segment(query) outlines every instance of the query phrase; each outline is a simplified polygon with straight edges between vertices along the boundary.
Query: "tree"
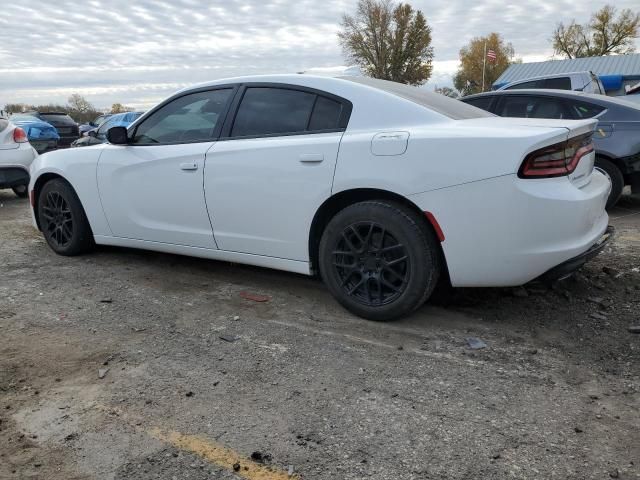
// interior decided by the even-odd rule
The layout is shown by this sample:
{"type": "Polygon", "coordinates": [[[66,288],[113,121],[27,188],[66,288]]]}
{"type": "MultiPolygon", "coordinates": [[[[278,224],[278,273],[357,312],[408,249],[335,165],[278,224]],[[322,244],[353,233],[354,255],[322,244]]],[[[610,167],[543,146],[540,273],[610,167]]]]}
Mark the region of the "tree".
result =
{"type": "Polygon", "coordinates": [[[454,78],[454,86],[463,96],[489,90],[491,86],[514,60],[514,48],[510,43],[506,43],[499,34],[494,32],[485,37],[477,37],[472,39],[469,44],[461,49],[459,53],[461,64],[454,78]],[[485,57],[485,44],[487,53],[491,49],[496,55],[495,61],[485,57]],[[484,91],[482,86],[483,82],[483,69],[484,67],[484,91]]]}
{"type": "Polygon", "coordinates": [[[446,87],[435,88],[435,93],[438,93],[455,99],[459,98],[460,94],[454,89],[450,87],[446,87]]]}
{"type": "Polygon", "coordinates": [[[71,110],[81,113],[90,112],[96,111],[92,104],[81,95],[74,92],[68,99],[68,103],[71,110]]]}
{"type": "Polygon", "coordinates": [[[431,30],[422,12],[414,9],[408,4],[396,4],[389,0],[359,0],[355,16],[344,14],[341,25],[342,29],[337,35],[347,61],[358,65],[366,75],[376,78],[394,81],[414,85],[420,85],[429,79],[432,71],[433,49],[431,45],[431,30]]]}
{"type": "Polygon", "coordinates": [[[111,108],[111,112],[112,114],[121,113],[132,111],[132,109],[120,103],[114,103],[111,108]]]}
{"type": "Polygon", "coordinates": [[[8,113],[12,114],[13,113],[20,113],[33,109],[33,106],[23,103],[16,103],[14,104],[6,104],[4,108],[4,110],[8,113]]]}
{"type": "Polygon", "coordinates": [[[562,23],[558,24],[552,38],[555,53],[571,58],[609,55],[614,54],[626,54],[635,52],[634,39],[638,37],[640,32],[640,14],[634,13],[629,9],[622,10],[616,19],[616,7],[607,5],[594,14],[588,24],[580,25],[573,20],[567,27],[562,23]]]}

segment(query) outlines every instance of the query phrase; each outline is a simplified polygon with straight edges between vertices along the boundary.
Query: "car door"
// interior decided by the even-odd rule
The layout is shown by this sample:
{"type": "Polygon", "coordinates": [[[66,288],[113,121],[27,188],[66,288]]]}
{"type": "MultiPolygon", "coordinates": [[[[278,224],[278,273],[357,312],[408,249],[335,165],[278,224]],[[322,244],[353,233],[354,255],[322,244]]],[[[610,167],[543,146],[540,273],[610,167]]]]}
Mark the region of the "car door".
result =
{"type": "Polygon", "coordinates": [[[330,194],[339,145],[351,110],[351,103],[323,92],[291,86],[256,84],[243,87],[231,110],[235,112],[234,118],[226,125],[222,137],[207,153],[204,179],[206,200],[219,249],[237,252],[304,261],[308,260],[308,236],[311,223],[317,208],[330,194]]]}
{"type": "Polygon", "coordinates": [[[133,239],[205,248],[216,248],[211,225],[205,202],[203,187],[203,178],[205,154],[216,141],[235,88],[225,87],[194,92],[172,99],[152,112],[129,132],[130,140],[128,145],[106,145],[99,160],[97,173],[100,196],[104,211],[114,236],[133,239]]]}

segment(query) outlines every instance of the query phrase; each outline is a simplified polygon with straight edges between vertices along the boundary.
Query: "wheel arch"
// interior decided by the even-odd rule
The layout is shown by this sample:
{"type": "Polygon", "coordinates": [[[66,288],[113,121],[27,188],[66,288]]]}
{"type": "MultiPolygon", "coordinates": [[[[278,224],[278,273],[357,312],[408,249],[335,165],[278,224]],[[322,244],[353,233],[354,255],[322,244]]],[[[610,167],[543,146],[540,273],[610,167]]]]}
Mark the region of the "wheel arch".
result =
{"type": "MultiPolygon", "coordinates": [[[[336,193],[323,202],[316,212],[312,221],[309,236],[309,254],[310,266],[312,274],[317,274],[318,270],[319,246],[322,234],[326,226],[334,215],[348,206],[358,202],[374,200],[386,200],[401,204],[417,214],[417,218],[420,218],[424,226],[429,229],[439,239],[439,234],[423,211],[413,202],[404,196],[387,190],[371,188],[355,188],[336,193]]],[[[441,258],[442,272],[441,278],[449,282],[448,268],[445,255],[440,242],[438,242],[439,253],[441,258]]]]}
{"type": "Polygon", "coordinates": [[[601,151],[596,150],[596,158],[601,158],[609,161],[615,165],[621,172],[622,174],[621,164],[618,158],[615,156],[607,152],[601,151]]]}

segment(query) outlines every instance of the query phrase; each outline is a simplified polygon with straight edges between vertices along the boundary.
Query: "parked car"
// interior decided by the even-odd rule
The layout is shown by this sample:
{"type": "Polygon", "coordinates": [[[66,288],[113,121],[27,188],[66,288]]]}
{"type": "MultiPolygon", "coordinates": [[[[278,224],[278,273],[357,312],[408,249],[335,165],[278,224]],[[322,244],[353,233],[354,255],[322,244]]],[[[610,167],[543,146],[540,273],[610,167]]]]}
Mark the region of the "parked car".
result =
{"type": "Polygon", "coordinates": [[[455,286],[516,286],[542,276],[553,278],[566,275],[600,250],[611,237],[605,205],[611,187],[608,178],[594,167],[592,136],[597,120],[506,119],[435,93],[405,85],[362,77],[331,78],[302,75],[273,75],[221,80],[182,90],[145,114],[130,128],[112,127],[107,134],[109,142],[92,148],[55,151],[36,159],[31,184],[34,221],[51,248],[61,255],[77,255],[90,249],[95,243],[155,250],[275,268],[310,275],[318,272],[333,295],[351,312],[373,320],[388,320],[411,313],[429,297],[440,277],[455,286]]]}
{"type": "Polygon", "coordinates": [[[116,114],[110,116],[107,120],[103,122],[99,128],[89,131],[87,136],[81,138],[74,141],[71,145],[73,147],[89,146],[104,143],[107,141],[106,135],[108,130],[112,127],[117,126],[127,127],[143,114],[143,112],[128,112],[124,113],[116,114]]]}
{"type": "Polygon", "coordinates": [[[575,72],[535,77],[514,81],[498,87],[496,91],[522,89],[555,89],[579,91],[586,93],[599,94],[606,95],[605,89],[601,81],[597,75],[590,71],[585,71],[581,72],[575,72]]]}
{"type": "Polygon", "coordinates": [[[21,127],[27,134],[30,143],[39,154],[45,153],[47,151],[56,149],[60,137],[55,127],[50,124],[30,115],[22,114],[15,114],[10,117],[11,122],[21,127]]]}
{"type": "Polygon", "coordinates": [[[112,114],[102,114],[86,124],[79,125],[79,132],[81,136],[85,136],[85,134],[92,130],[94,130],[101,126],[107,119],[111,117],[112,114]]]}
{"type": "Polygon", "coordinates": [[[30,144],[26,133],[23,129],[10,121],[4,113],[0,113],[0,189],[4,189],[11,188],[18,197],[26,197],[28,193],[27,187],[30,179],[29,169],[33,161],[37,156],[37,153],[30,144]]]}
{"type": "Polygon", "coordinates": [[[588,118],[598,119],[598,128],[594,137],[596,153],[596,166],[606,171],[611,180],[612,188],[606,207],[612,207],[619,200],[625,185],[631,185],[633,192],[640,193],[640,106],[616,97],[612,97],[559,90],[516,90],[492,92],[464,97],[461,101],[504,117],[566,119],[582,120],[588,118]]]}
{"type": "Polygon", "coordinates": [[[72,142],[80,137],[78,124],[67,114],[62,112],[39,112],[33,111],[24,113],[38,118],[54,126],[61,138],[58,141],[58,147],[69,147],[72,142]]]}

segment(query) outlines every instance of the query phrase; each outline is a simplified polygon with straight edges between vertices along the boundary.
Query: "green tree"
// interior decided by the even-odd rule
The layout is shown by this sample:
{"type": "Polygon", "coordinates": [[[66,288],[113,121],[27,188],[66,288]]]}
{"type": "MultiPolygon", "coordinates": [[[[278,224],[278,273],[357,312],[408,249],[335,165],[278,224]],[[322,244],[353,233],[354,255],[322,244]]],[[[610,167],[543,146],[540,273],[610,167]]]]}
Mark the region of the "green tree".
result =
{"type": "Polygon", "coordinates": [[[397,4],[389,0],[359,0],[354,16],[344,14],[338,38],[347,61],[359,66],[365,74],[372,77],[414,85],[419,85],[431,78],[433,54],[431,30],[423,13],[404,3],[397,4]]]}
{"type": "Polygon", "coordinates": [[[560,22],[554,31],[552,39],[555,54],[563,55],[570,59],[574,58],[618,54],[627,54],[635,51],[634,41],[640,34],[640,14],[634,13],[629,9],[622,10],[616,18],[616,8],[611,5],[607,5],[594,14],[588,24],[583,25],[577,24],[574,19],[568,26],[560,22]]]}
{"type": "Polygon", "coordinates": [[[483,67],[484,69],[484,91],[490,90],[491,86],[514,60],[514,47],[509,43],[505,42],[499,34],[494,32],[484,37],[473,38],[468,45],[464,46],[459,52],[460,66],[454,78],[454,86],[463,96],[483,91],[483,67]],[[490,49],[496,54],[496,60],[485,59],[485,44],[487,53],[490,49]]]}

